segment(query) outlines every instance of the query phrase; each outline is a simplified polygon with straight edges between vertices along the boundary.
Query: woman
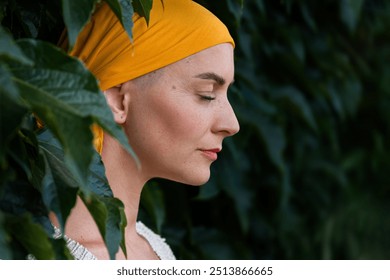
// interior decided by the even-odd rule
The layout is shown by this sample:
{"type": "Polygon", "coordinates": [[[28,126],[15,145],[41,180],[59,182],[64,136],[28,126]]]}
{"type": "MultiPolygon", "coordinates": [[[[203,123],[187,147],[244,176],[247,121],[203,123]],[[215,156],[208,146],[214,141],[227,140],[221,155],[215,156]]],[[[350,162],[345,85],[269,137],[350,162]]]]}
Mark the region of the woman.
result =
{"type": "MultiPolygon", "coordinates": [[[[136,221],[142,188],[149,179],[156,178],[163,178],[192,185],[202,185],[210,178],[210,164],[215,161],[222,148],[223,139],[238,132],[239,125],[227,97],[228,86],[233,82],[234,70],[233,53],[234,43],[225,26],[211,13],[197,4],[188,0],[153,1],[149,26],[142,17],[134,16],[133,43],[129,38],[108,6],[104,4],[97,9],[91,21],[82,32],[71,54],[81,59],[97,78],[116,122],[123,127],[131,146],[139,158],[141,166],[137,166],[132,156],[125,151],[120,144],[109,135],[97,131],[96,148],[101,154],[106,170],[107,178],[115,196],[124,202],[127,221],[125,234],[128,259],[175,259],[166,243],[142,224],[136,221]]],[[[108,259],[106,248],[98,230],[88,211],[82,202],[78,201],[68,220],[65,233],[75,258],[89,258],[108,259]]],[[[117,255],[117,259],[126,258],[121,250],[117,255]]]]}

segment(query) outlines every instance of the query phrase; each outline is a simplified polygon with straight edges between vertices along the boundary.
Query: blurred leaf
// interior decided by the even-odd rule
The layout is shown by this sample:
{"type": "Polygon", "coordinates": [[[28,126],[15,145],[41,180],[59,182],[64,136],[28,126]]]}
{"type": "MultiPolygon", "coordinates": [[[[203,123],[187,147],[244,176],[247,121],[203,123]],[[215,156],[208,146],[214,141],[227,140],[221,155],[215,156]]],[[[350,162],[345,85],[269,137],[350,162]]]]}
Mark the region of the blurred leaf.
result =
{"type": "Polygon", "coordinates": [[[313,17],[310,12],[307,5],[300,5],[301,12],[304,19],[306,23],[310,28],[311,30],[315,32],[318,28],[316,23],[313,18],[313,17]]]}
{"type": "Polygon", "coordinates": [[[14,179],[12,182],[9,182],[3,186],[3,190],[0,194],[0,208],[3,212],[17,215],[21,215],[25,213],[29,213],[33,216],[35,220],[39,219],[43,220],[46,215],[47,217],[47,210],[44,206],[41,199],[41,195],[39,191],[33,187],[30,183],[24,180],[25,175],[18,173],[19,177],[14,179]]]}
{"type": "Polygon", "coordinates": [[[87,171],[93,156],[91,125],[95,122],[119,140],[122,145],[136,158],[121,127],[115,124],[112,114],[99,90],[95,79],[89,71],[76,59],[66,56],[63,52],[47,43],[29,40],[24,40],[18,43],[30,59],[36,62],[35,67],[31,68],[20,65],[15,65],[11,69],[16,77],[15,81],[19,87],[20,93],[32,110],[50,129],[63,146],[67,167],[81,186],[87,186],[87,171]]]}
{"type": "Polygon", "coordinates": [[[298,35],[296,36],[291,36],[290,39],[291,49],[292,47],[293,52],[298,59],[301,63],[304,63],[306,54],[305,46],[303,41],[302,38],[299,38],[298,35]]]}
{"type": "Polygon", "coordinates": [[[234,253],[227,238],[226,234],[217,230],[203,227],[198,227],[193,229],[193,233],[192,237],[194,242],[197,244],[203,244],[200,248],[202,256],[202,259],[226,260],[230,259],[234,259],[234,253]]]}
{"type": "Polygon", "coordinates": [[[89,21],[95,5],[99,0],[86,0],[82,1],[72,0],[62,0],[62,6],[63,16],[66,26],[68,34],[69,45],[71,49],[73,47],[79,34],[83,28],[89,21]]]}
{"type": "Polygon", "coordinates": [[[67,246],[66,240],[65,240],[62,238],[58,239],[50,239],[50,240],[52,244],[53,250],[55,254],[55,259],[58,260],[74,260],[74,258],[72,254],[70,252],[67,246]]]}
{"type": "Polygon", "coordinates": [[[6,216],[6,227],[10,232],[14,238],[18,240],[27,251],[31,254],[37,259],[46,260],[50,260],[55,258],[55,254],[51,243],[46,233],[42,227],[32,221],[31,216],[27,214],[20,216],[6,216]]]}
{"type": "MultiPolygon", "coordinates": [[[[235,210],[239,219],[240,225],[243,232],[247,232],[249,227],[249,214],[251,209],[253,205],[253,199],[252,194],[246,183],[240,175],[242,161],[235,161],[230,158],[231,154],[225,154],[224,159],[219,163],[221,167],[219,170],[220,181],[219,179],[220,188],[225,191],[228,195],[234,202],[235,210]],[[232,170],[236,170],[233,173],[232,170]]],[[[229,146],[233,146],[232,144],[229,146]]]]}
{"type": "Polygon", "coordinates": [[[159,186],[155,184],[151,184],[144,187],[142,193],[141,200],[142,198],[142,205],[146,210],[149,216],[151,216],[153,222],[156,227],[157,233],[161,233],[162,226],[166,218],[165,214],[165,205],[164,200],[163,193],[159,186]]]}
{"type": "Polygon", "coordinates": [[[281,99],[287,101],[287,108],[293,107],[299,114],[309,127],[315,131],[317,131],[317,125],[311,108],[309,104],[306,100],[303,94],[297,89],[291,86],[285,86],[287,87],[279,88],[273,90],[273,98],[277,99],[277,100],[281,99]]]}
{"type": "Polygon", "coordinates": [[[215,174],[215,172],[213,169],[211,173],[214,174],[205,185],[201,187],[198,195],[196,198],[196,199],[201,200],[207,200],[213,198],[219,194],[221,190],[219,186],[216,181],[216,179],[219,174],[215,174]]]}
{"type": "Polygon", "coordinates": [[[14,135],[19,127],[22,121],[23,117],[27,114],[27,110],[22,106],[20,101],[18,88],[17,88],[12,80],[11,74],[8,70],[4,64],[0,64],[0,123],[1,121],[0,129],[0,166],[5,164],[4,161],[5,154],[7,150],[7,146],[10,140],[14,135]]]}
{"type": "Polygon", "coordinates": [[[106,1],[113,11],[123,26],[129,36],[129,37],[132,41],[133,36],[132,33],[133,23],[132,19],[134,11],[133,7],[130,0],[106,0],[106,1]]]}
{"type": "Polygon", "coordinates": [[[235,25],[239,26],[240,24],[243,12],[243,0],[227,0],[227,3],[229,10],[235,19],[235,25]]]}
{"type": "MultiPolygon", "coordinates": [[[[14,160],[13,169],[17,166],[24,172],[23,175],[28,178],[29,182],[31,180],[34,187],[38,186],[43,178],[37,178],[34,173],[34,167],[42,163],[38,155],[38,145],[35,134],[31,131],[22,127],[18,132],[17,136],[11,139],[9,146],[8,154],[10,159],[14,160]]],[[[19,176],[22,176],[20,173],[19,176]]]]}
{"type": "Polygon", "coordinates": [[[340,118],[343,120],[345,119],[345,112],[342,100],[342,95],[338,90],[338,89],[335,84],[336,83],[329,83],[327,87],[328,98],[329,97],[330,98],[330,102],[333,108],[340,118]]]}
{"type": "Polygon", "coordinates": [[[10,238],[8,234],[8,232],[5,228],[5,218],[4,214],[0,211],[0,259],[3,260],[8,260],[12,259],[12,253],[11,249],[8,245],[10,238]]]}
{"type": "MultiPolygon", "coordinates": [[[[140,16],[145,18],[147,24],[149,24],[150,14],[150,12],[152,8],[153,0],[133,0],[132,3],[134,10],[140,16]]],[[[155,0],[157,1],[159,0],[155,0]]]]}
{"type": "Polygon", "coordinates": [[[238,107],[242,120],[246,122],[251,123],[256,129],[265,146],[265,151],[273,163],[280,171],[284,172],[284,163],[283,154],[286,144],[284,133],[282,127],[272,123],[265,117],[255,113],[250,108],[246,108],[246,109],[238,107]]]}
{"type": "Polygon", "coordinates": [[[360,83],[361,82],[356,79],[349,79],[345,80],[342,86],[342,90],[343,94],[341,94],[341,99],[342,99],[345,110],[349,117],[353,117],[357,112],[362,100],[362,87],[360,83]]]}
{"type": "Polygon", "coordinates": [[[359,20],[361,12],[364,2],[364,0],[341,0],[340,3],[340,15],[341,19],[347,27],[348,28],[351,33],[355,30],[359,20]]]}
{"type": "Polygon", "coordinates": [[[13,40],[11,36],[5,31],[1,25],[0,26],[0,58],[4,58],[16,61],[20,63],[28,65],[32,65],[33,61],[23,54],[22,50],[19,47],[13,40]]]}

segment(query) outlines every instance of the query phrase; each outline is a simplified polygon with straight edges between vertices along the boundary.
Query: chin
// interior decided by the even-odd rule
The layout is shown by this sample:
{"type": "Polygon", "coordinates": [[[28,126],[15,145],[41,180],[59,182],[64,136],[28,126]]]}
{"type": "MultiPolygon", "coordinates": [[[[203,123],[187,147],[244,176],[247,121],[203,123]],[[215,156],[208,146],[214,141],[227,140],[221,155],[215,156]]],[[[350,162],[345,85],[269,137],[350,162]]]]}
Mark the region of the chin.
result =
{"type": "Polygon", "coordinates": [[[188,185],[195,186],[199,186],[203,185],[209,181],[210,177],[210,170],[207,171],[209,172],[200,172],[188,174],[183,174],[180,179],[174,180],[175,181],[188,185]]]}

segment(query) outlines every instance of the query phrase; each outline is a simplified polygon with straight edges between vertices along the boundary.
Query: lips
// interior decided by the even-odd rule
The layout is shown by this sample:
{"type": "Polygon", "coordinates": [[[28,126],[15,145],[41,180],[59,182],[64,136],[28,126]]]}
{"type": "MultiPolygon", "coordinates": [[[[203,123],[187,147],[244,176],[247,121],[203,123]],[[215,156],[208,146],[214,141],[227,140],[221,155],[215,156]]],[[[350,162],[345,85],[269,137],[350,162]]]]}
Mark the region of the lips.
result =
{"type": "Polygon", "coordinates": [[[220,148],[216,148],[214,149],[200,149],[200,150],[205,157],[213,161],[215,161],[218,157],[217,153],[221,151],[221,149],[220,148]]]}

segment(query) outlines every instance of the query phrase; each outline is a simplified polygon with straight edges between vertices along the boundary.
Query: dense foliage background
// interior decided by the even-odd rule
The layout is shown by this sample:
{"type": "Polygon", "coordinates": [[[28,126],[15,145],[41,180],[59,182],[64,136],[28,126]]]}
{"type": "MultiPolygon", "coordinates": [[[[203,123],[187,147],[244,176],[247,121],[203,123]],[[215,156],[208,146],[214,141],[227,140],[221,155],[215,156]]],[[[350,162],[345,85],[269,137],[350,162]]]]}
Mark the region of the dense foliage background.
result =
{"type": "MultiPolygon", "coordinates": [[[[166,214],[156,217],[163,220],[163,233],[173,245],[178,256],[183,258],[240,259],[390,259],[390,180],[388,174],[390,163],[389,145],[390,103],[390,5],[389,1],[363,0],[330,0],[324,1],[284,0],[280,1],[246,0],[241,4],[235,1],[200,1],[222,19],[229,27],[236,41],[236,81],[230,97],[241,125],[241,131],[225,144],[221,159],[215,163],[212,180],[199,190],[162,182],[163,187],[166,214]]],[[[160,191],[152,187],[149,191],[160,191]]]]}
{"type": "MultiPolygon", "coordinates": [[[[214,165],[211,181],[200,188],[187,186],[162,180],[151,181],[143,191],[140,219],[165,237],[179,259],[386,259],[390,257],[389,176],[390,156],[388,146],[390,118],[390,2],[383,0],[336,0],[316,1],[294,0],[237,0],[215,1],[198,1],[219,16],[228,26],[236,42],[236,72],[235,83],[229,95],[241,125],[241,132],[224,143],[224,151],[214,165]]],[[[73,11],[72,1],[47,1],[1,0],[0,20],[3,26],[0,30],[1,111],[0,176],[0,258],[23,258],[25,253],[49,252],[40,258],[69,258],[61,240],[48,239],[37,224],[46,224],[45,214],[49,208],[66,217],[78,192],[94,206],[103,231],[112,218],[101,219],[102,213],[113,213],[115,224],[120,225],[121,204],[110,196],[109,188],[99,176],[102,168],[88,141],[91,136],[85,135],[85,149],[93,160],[79,163],[75,154],[68,150],[74,144],[67,141],[68,127],[59,127],[62,120],[53,117],[52,103],[33,101],[28,93],[45,92],[73,108],[76,104],[54,90],[41,79],[33,63],[43,69],[57,69],[60,61],[63,69],[91,78],[64,54],[52,49],[65,25],[70,26],[66,11],[73,11]],[[62,156],[64,146],[65,159],[55,171],[67,169],[75,180],[54,188],[52,181],[63,183],[64,174],[48,171],[62,156]],[[32,242],[19,234],[21,225],[46,242],[32,242]],[[50,130],[38,130],[29,113],[33,112],[45,121],[50,130]],[[54,62],[43,59],[53,52],[50,59],[57,58],[54,62]],[[65,191],[67,201],[58,203],[65,191]],[[93,171],[91,175],[85,175],[88,168],[93,171]],[[41,200],[41,193],[50,195],[41,200]]],[[[77,131],[82,131],[95,120],[104,124],[121,138],[108,115],[95,116],[92,109],[85,115],[79,115],[77,131]]],[[[95,83],[75,81],[77,88],[87,92],[92,100],[99,100],[95,83]]],[[[108,226],[106,240],[117,240],[107,245],[113,250],[119,245],[118,229],[108,226]]],[[[73,29],[76,35],[81,22],[73,29]]],[[[109,1],[115,4],[124,1],[109,1]]]]}

